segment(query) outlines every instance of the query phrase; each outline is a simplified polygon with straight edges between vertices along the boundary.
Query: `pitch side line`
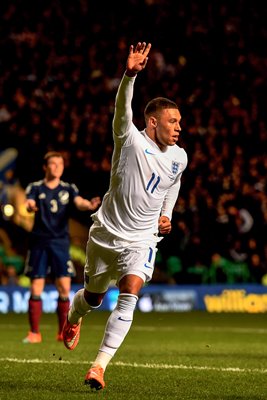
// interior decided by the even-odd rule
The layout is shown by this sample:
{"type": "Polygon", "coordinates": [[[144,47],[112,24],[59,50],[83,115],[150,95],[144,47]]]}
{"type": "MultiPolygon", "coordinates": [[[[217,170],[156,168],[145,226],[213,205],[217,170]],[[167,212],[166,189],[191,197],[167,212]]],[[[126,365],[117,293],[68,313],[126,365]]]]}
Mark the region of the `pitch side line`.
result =
{"type": "MultiPolygon", "coordinates": [[[[262,335],[263,334],[267,334],[267,328],[253,328],[231,327],[223,326],[225,327],[199,326],[194,325],[189,328],[192,330],[206,332],[225,332],[241,334],[245,334],[250,333],[262,335]]],[[[133,325],[131,330],[150,332],[160,331],[169,332],[177,331],[178,327],[169,326],[153,327],[149,326],[133,325]]],[[[4,324],[5,328],[17,330],[18,326],[15,324],[4,324]]],[[[103,329],[103,325],[93,325],[89,328],[93,330],[103,329]]],[[[43,330],[49,329],[54,326],[51,324],[43,324],[42,327],[43,330]]],[[[188,329],[187,325],[186,327],[182,327],[182,329],[188,329]]],[[[26,329],[28,324],[25,324],[26,329]]],[[[1,328],[1,323],[0,326],[1,328]]]]}
{"type": "MultiPolygon", "coordinates": [[[[113,362],[109,364],[111,365],[121,367],[139,368],[158,369],[173,369],[205,371],[231,372],[238,373],[256,373],[267,374],[267,369],[251,368],[217,367],[199,366],[189,365],[189,366],[181,364],[177,365],[163,364],[152,364],[146,363],[146,364],[118,362],[113,362]]],[[[70,365],[77,364],[90,364],[93,362],[81,361],[74,361],[62,360],[61,358],[57,360],[52,360],[30,359],[24,359],[10,358],[0,358],[0,362],[4,362],[32,364],[66,364],[70,365]]]]}
{"type": "MultiPolygon", "coordinates": [[[[254,334],[267,334],[267,329],[263,328],[248,328],[220,327],[213,327],[205,326],[207,327],[199,326],[192,326],[191,329],[195,331],[210,332],[217,332],[215,333],[225,332],[241,334],[253,333],[254,334]]],[[[179,328],[175,327],[167,326],[155,328],[156,327],[148,327],[140,326],[136,325],[138,326],[132,326],[131,330],[142,331],[152,331],[150,332],[159,331],[171,331],[169,332],[175,331],[179,328]]],[[[182,327],[182,329],[187,329],[188,327],[187,325],[186,327],[182,327]]]]}

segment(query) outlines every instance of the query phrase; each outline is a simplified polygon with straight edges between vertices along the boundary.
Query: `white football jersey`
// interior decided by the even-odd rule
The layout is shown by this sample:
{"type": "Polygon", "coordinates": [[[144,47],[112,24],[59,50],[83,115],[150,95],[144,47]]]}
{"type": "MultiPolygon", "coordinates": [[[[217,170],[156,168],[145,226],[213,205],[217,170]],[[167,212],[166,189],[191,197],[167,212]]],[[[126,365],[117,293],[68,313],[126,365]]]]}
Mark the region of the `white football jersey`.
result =
{"type": "Polygon", "coordinates": [[[132,114],[131,103],[135,78],[130,78],[124,75],[119,88],[116,98],[115,111],[113,123],[114,150],[112,158],[112,168],[109,188],[103,199],[101,206],[96,213],[92,215],[93,219],[101,222],[108,231],[123,239],[134,241],[138,241],[151,238],[158,234],[158,222],[160,215],[167,215],[171,220],[173,208],[176,202],[180,188],[181,176],[187,164],[187,156],[185,150],[176,145],[167,147],[166,151],[162,151],[147,135],[145,130],[140,132],[132,122],[132,114]]]}

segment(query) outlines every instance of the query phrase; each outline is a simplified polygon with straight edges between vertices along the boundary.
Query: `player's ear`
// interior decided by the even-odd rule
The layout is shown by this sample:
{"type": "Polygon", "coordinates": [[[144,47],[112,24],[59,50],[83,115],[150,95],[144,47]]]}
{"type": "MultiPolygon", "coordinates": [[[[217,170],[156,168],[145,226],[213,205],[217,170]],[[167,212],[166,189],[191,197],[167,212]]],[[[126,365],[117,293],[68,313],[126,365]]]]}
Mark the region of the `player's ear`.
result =
{"type": "Polygon", "coordinates": [[[157,127],[157,119],[153,116],[152,115],[149,119],[150,123],[153,128],[157,127]]]}

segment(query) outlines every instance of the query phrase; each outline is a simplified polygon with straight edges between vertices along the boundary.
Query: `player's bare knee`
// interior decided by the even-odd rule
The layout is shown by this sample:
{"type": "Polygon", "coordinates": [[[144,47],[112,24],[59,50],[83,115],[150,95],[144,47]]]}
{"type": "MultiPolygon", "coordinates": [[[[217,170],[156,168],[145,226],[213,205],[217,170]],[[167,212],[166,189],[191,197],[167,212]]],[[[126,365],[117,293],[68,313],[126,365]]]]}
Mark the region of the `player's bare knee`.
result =
{"type": "Polygon", "coordinates": [[[140,277],[132,275],[127,275],[121,279],[119,283],[119,287],[120,293],[125,293],[132,294],[138,296],[141,289],[144,283],[144,282],[140,277]]]}
{"type": "Polygon", "coordinates": [[[84,292],[84,297],[87,303],[92,307],[99,307],[102,303],[103,299],[105,295],[105,293],[94,293],[90,292],[85,289],[84,292]]]}

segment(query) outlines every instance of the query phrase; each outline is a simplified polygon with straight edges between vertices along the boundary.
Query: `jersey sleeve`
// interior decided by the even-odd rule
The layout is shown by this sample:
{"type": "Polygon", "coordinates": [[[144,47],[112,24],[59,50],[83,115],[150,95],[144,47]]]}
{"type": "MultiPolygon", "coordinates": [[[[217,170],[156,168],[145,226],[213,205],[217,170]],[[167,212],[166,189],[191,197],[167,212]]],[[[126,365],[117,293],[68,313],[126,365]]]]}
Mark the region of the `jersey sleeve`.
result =
{"type": "Polygon", "coordinates": [[[181,184],[180,176],[177,180],[171,187],[168,191],[165,197],[162,208],[161,213],[161,215],[167,216],[171,221],[172,218],[173,209],[174,207],[178,197],[181,184]]]}
{"type": "Polygon", "coordinates": [[[184,154],[183,169],[179,174],[175,182],[169,189],[164,199],[163,206],[162,205],[161,215],[167,216],[171,221],[172,217],[173,209],[175,205],[178,198],[179,193],[181,185],[181,180],[182,174],[184,171],[187,165],[188,161],[186,152],[184,150],[184,154]]]}
{"type": "Polygon", "coordinates": [[[118,90],[115,100],[115,109],[113,121],[113,132],[114,140],[118,139],[125,140],[128,132],[130,132],[131,128],[133,124],[132,119],[133,121],[133,115],[131,103],[132,102],[135,77],[129,77],[124,74],[120,84],[118,90]]]}
{"type": "Polygon", "coordinates": [[[31,199],[35,200],[36,196],[36,186],[32,183],[28,184],[28,185],[25,190],[26,199],[31,199]]]}
{"type": "Polygon", "coordinates": [[[69,191],[70,189],[70,194],[72,198],[73,199],[78,196],[79,196],[79,190],[76,185],[72,183],[69,188],[70,188],[69,191]]]}

